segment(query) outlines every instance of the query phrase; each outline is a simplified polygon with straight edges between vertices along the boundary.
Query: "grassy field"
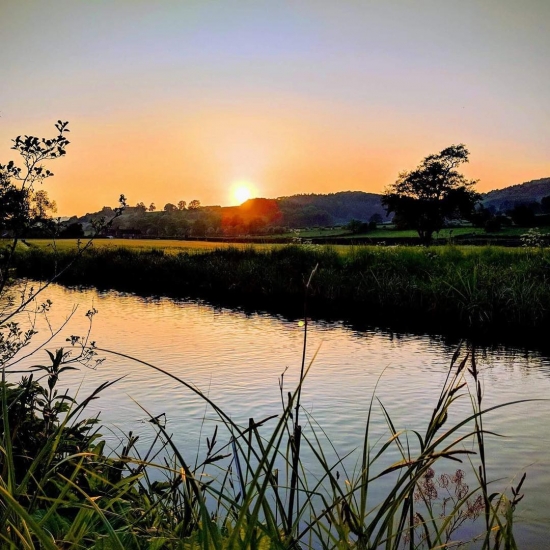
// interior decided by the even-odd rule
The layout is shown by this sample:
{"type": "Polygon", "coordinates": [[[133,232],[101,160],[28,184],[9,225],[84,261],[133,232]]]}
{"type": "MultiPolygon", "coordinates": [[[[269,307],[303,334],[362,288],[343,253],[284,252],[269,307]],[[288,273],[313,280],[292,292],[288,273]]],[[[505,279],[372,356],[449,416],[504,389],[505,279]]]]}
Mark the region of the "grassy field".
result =
{"type": "MultiPolygon", "coordinates": [[[[397,230],[392,226],[382,226],[370,232],[353,234],[348,230],[342,227],[334,228],[322,228],[304,229],[293,232],[289,232],[278,235],[274,235],[274,237],[281,237],[291,239],[297,237],[305,239],[328,238],[334,237],[345,238],[370,238],[375,239],[392,238],[418,238],[418,233],[414,230],[397,230]]],[[[439,235],[434,235],[434,238],[444,239],[448,239],[452,236],[470,234],[474,231],[480,233],[484,233],[483,229],[468,227],[460,227],[451,229],[444,229],[440,231],[439,235]]]]}
{"type": "MultiPolygon", "coordinates": [[[[196,241],[174,240],[167,239],[163,240],[147,239],[96,239],[91,246],[95,249],[101,249],[114,250],[121,247],[132,250],[141,251],[162,250],[166,253],[172,253],[176,254],[182,252],[192,253],[199,252],[206,252],[218,249],[235,248],[240,249],[252,247],[259,250],[272,248],[278,245],[259,243],[233,243],[202,241],[196,241]]],[[[63,239],[57,240],[53,245],[51,239],[28,239],[23,243],[19,243],[18,248],[20,251],[36,248],[53,251],[55,249],[61,252],[75,251],[77,247],[77,239],[63,239]]],[[[82,238],[82,243],[84,244],[88,241],[82,238]]]]}
{"type": "MultiPolygon", "coordinates": [[[[352,235],[348,233],[345,237],[350,238],[372,238],[373,240],[391,238],[418,238],[418,233],[414,230],[403,230],[399,231],[391,228],[382,227],[367,233],[352,235]]],[[[472,233],[476,229],[471,227],[458,227],[460,228],[444,229],[439,232],[439,234],[434,234],[434,240],[448,240],[449,238],[472,233]]],[[[477,231],[483,233],[483,230],[477,229],[477,231]]]]}
{"type": "MultiPolygon", "coordinates": [[[[435,233],[433,237],[435,241],[440,240],[446,241],[452,238],[468,235],[469,236],[482,238],[493,237],[500,237],[504,238],[511,237],[519,237],[529,231],[529,228],[513,227],[504,228],[498,232],[486,232],[483,228],[475,227],[458,227],[450,229],[442,229],[439,233],[435,233]]],[[[413,230],[404,230],[400,231],[390,228],[381,227],[371,232],[354,235],[347,233],[341,236],[348,238],[370,238],[374,240],[380,239],[403,238],[418,238],[418,233],[413,230]]],[[[538,229],[542,235],[546,235],[550,234],[550,227],[543,227],[538,229]]],[[[315,236],[323,237],[322,233],[315,236]]]]}
{"type": "MultiPolygon", "coordinates": [[[[92,246],[97,249],[114,249],[121,247],[137,250],[162,250],[167,253],[192,252],[202,252],[233,247],[241,249],[252,246],[257,250],[268,250],[281,244],[265,242],[272,238],[277,239],[325,239],[336,238],[349,240],[360,239],[368,239],[374,244],[382,242],[390,244],[392,239],[418,239],[417,231],[411,230],[398,231],[386,226],[367,233],[353,234],[342,228],[319,228],[303,230],[277,235],[261,237],[250,237],[250,241],[245,243],[163,239],[96,239],[92,246]]],[[[480,239],[497,237],[504,238],[518,238],[530,230],[526,228],[514,227],[504,228],[496,233],[487,233],[482,228],[468,227],[442,229],[438,234],[434,234],[434,242],[439,243],[446,243],[455,238],[462,236],[469,236],[480,239]]],[[[77,239],[59,239],[52,245],[52,239],[25,239],[19,246],[20,250],[35,247],[53,249],[63,252],[76,249],[77,239]]],[[[544,227],[539,230],[542,235],[550,235],[550,227],[544,227]]],[[[340,252],[345,252],[346,245],[341,246],[335,245],[340,252]]],[[[81,239],[84,244],[87,239],[81,239]]]]}

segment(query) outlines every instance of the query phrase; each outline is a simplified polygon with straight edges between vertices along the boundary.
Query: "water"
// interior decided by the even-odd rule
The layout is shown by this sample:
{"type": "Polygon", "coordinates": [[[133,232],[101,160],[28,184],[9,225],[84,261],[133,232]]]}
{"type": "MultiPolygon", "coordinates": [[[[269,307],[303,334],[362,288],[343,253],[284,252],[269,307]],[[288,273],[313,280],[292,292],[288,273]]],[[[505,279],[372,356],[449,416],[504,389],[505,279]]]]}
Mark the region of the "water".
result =
{"type": "MultiPolygon", "coordinates": [[[[100,312],[93,319],[91,337],[98,346],[142,359],[168,371],[201,389],[237,421],[246,424],[252,416],[256,421],[281,411],[279,379],[285,368],[285,391],[293,389],[299,374],[303,341],[302,323],[259,313],[252,315],[193,302],[141,298],[131,295],[91,290],[73,290],[54,285],[46,292],[53,305],[47,317],[50,327],[60,327],[74,306],[78,306],[71,320],[46,346],[69,345],[64,341],[70,334],[85,335],[89,325],[85,314],[92,306],[100,312]]],[[[309,326],[307,360],[316,356],[302,392],[302,405],[327,434],[342,456],[353,450],[361,440],[371,397],[381,373],[376,393],[392,416],[397,429],[423,429],[437,400],[454,349],[440,339],[411,335],[394,335],[376,330],[356,331],[342,323],[311,322],[309,326]]],[[[142,407],[155,416],[165,412],[168,429],[192,463],[200,443],[214,430],[215,414],[194,394],[167,377],[129,359],[101,352],[105,360],[96,368],[67,373],[62,382],[73,389],[78,382],[82,397],[102,382],[123,377],[92,404],[92,411],[100,411],[105,433],[112,449],[120,446],[121,434],[132,430],[140,435],[143,449],[155,434],[142,407]]],[[[486,417],[486,427],[507,437],[488,439],[489,473],[496,491],[508,488],[526,471],[525,496],[517,511],[517,533],[522,547],[544,548],[547,543],[546,526],[550,524],[550,402],[542,401],[510,406],[486,417]]],[[[485,407],[520,399],[550,398],[550,358],[534,351],[498,348],[489,350],[479,364],[483,372],[485,407]]],[[[389,434],[379,407],[375,402],[373,433],[384,438],[389,434]]],[[[48,324],[40,317],[33,345],[50,337],[48,324]]],[[[456,409],[466,415],[469,407],[467,398],[456,409]]],[[[359,455],[353,454],[344,464],[352,469],[359,455]]],[[[46,354],[41,351],[31,359],[43,358],[46,363],[46,354]]],[[[457,468],[453,463],[448,463],[448,473],[457,468]]],[[[469,464],[462,466],[468,476],[469,464]]],[[[30,364],[27,358],[18,367],[30,364]]]]}

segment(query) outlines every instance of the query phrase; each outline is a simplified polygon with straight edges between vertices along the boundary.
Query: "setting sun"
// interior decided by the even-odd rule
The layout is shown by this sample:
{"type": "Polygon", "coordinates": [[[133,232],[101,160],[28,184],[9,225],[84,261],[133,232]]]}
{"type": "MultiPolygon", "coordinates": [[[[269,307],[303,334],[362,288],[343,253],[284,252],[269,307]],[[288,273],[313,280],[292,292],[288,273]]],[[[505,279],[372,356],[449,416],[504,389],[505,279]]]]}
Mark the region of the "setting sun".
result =
{"type": "Polygon", "coordinates": [[[248,182],[244,181],[238,181],[233,187],[232,196],[236,204],[241,204],[245,202],[252,197],[253,191],[252,185],[248,182]]]}

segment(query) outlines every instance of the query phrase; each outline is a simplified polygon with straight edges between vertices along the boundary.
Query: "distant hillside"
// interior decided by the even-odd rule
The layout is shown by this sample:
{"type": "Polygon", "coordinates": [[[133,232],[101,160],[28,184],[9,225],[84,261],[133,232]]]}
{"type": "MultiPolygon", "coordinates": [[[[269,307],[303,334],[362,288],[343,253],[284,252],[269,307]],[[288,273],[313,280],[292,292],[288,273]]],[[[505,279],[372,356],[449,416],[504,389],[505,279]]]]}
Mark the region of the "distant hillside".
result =
{"type": "Polygon", "coordinates": [[[346,191],[327,194],[303,194],[277,198],[277,200],[285,225],[292,227],[300,227],[316,225],[332,225],[346,223],[353,219],[368,222],[373,215],[380,215],[384,220],[387,216],[381,204],[381,195],[357,191],[346,191]]]}
{"type": "MultiPolygon", "coordinates": [[[[207,206],[196,209],[190,209],[148,212],[144,208],[128,207],[120,217],[115,220],[113,228],[118,231],[151,236],[220,235],[237,235],[249,233],[257,234],[278,228],[300,228],[344,224],[353,219],[368,222],[374,215],[386,219],[385,211],[381,204],[381,195],[356,191],[348,191],[329,194],[303,194],[274,199],[258,198],[250,199],[241,205],[228,207],[207,206]]],[[[110,207],[104,207],[101,211],[69,219],[71,223],[81,223],[85,231],[90,231],[92,221],[100,218],[111,219],[115,213],[110,207]]]]}
{"type": "Polygon", "coordinates": [[[491,191],[483,195],[482,199],[483,203],[486,208],[494,207],[497,210],[504,211],[510,209],[519,204],[526,204],[534,202],[539,202],[544,196],[550,196],[550,178],[542,178],[544,179],[535,180],[497,190],[491,191]]]}
{"type": "MultiPolygon", "coordinates": [[[[109,232],[114,235],[124,235],[128,234],[155,237],[225,236],[277,234],[290,228],[325,227],[345,224],[354,219],[364,222],[389,220],[381,203],[382,195],[357,191],[347,191],[327,194],[303,194],[280,197],[276,199],[258,198],[250,199],[241,205],[232,207],[208,206],[191,209],[177,209],[173,204],[165,211],[147,212],[144,207],[128,207],[120,217],[115,220],[109,232]]],[[[482,196],[483,205],[496,211],[506,211],[519,204],[539,203],[543,197],[550,196],[550,178],[546,178],[492,191],[482,196]]],[[[109,207],[104,207],[101,211],[68,220],[67,224],[81,224],[84,232],[90,232],[93,220],[102,218],[111,219],[115,212],[109,207]]]]}

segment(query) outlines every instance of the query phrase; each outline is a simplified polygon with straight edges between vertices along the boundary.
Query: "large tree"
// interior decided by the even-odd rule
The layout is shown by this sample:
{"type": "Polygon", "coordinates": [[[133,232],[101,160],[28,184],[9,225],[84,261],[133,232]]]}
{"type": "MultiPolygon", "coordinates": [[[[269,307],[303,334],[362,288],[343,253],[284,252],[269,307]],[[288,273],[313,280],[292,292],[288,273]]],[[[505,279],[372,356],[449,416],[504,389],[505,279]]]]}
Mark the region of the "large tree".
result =
{"type": "Polygon", "coordinates": [[[453,145],[425,158],[416,169],[400,173],[396,182],[388,187],[383,195],[382,202],[388,215],[393,212],[400,221],[417,230],[422,242],[426,244],[430,243],[434,232],[439,231],[444,225],[446,220],[460,218],[469,219],[481,196],[473,189],[476,180],[467,180],[456,168],[468,160],[469,152],[463,144],[453,145]]]}

